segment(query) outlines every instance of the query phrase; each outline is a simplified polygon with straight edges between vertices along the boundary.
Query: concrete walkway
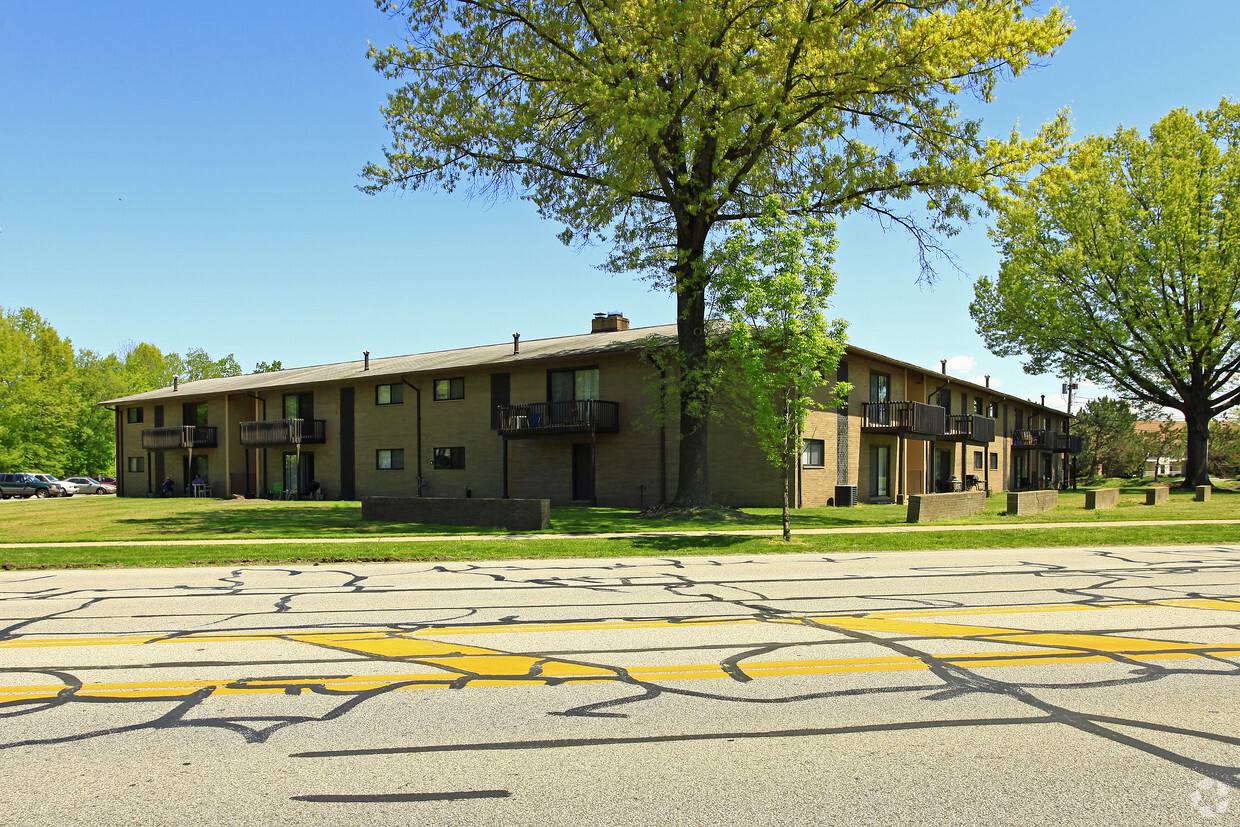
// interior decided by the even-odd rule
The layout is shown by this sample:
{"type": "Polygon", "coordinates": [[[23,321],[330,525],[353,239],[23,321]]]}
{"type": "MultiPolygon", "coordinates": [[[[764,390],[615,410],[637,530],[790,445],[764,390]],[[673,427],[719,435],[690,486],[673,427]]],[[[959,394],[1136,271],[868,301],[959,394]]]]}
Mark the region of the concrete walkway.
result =
{"type": "MultiPolygon", "coordinates": [[[[209,539],[10,543],[0,543],[0,549],[36,548],[237,545],[320,544],[343,544],[361,542],[379,542],[383,543],[510,540],[633,539],[649,539],[675,537],[781,536],[781,529],[753,529],[719,530],[707,530],[557,534],[551,533],[525,534],[429,535],[408,536],[358,535],[343,537],[308,537],[236,539],[209,539]]],[[[857,526],[829,528],[793,528],[793,536],[972,531],[1197,525],[1238,525],[1240,519],[1221,520],[1148,520],[961,525],[937,525],[857,526]]]]}

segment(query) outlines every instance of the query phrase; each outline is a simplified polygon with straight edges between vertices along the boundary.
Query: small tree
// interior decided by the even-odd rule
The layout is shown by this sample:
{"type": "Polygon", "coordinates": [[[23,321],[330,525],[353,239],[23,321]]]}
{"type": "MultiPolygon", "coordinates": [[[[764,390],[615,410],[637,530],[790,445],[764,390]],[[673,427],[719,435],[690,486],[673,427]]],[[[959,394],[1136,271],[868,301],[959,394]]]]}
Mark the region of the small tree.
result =
{"type": "Polygon", "coordinates": [[[1135,426],[1137,415],[1125,401],[1101,397],[1086,404],[1079,413],[1074,429],[1082,438],[1082,459],[1086,463],[1091,475],[1097,473],[1103,476],[1127,476],[1135,472],[1144,455],[1136,435],[1135,426]]]}
{"type": "MultiPolygon", "coordinates": [[[[837,366],[845,347],[845,322],[824,317],[837,279],[832,269],[835,244],[834,223],[803,214],[791,216],[779,198],[767,197],[762,215],[750,224],[734,224],[716,254],[717,269],[713,279],[713,295],[718,314],[729,323],[721,349],[724,365],[735,373],[742,398],[749,402],[745,422],[772,464],[782,472],[783,501],[782,520],[784,541],[791,538],[790,513],[794,468],[802,449],[802,434],[809,411],[819,407],[814,396],[837,366]]],[[[836,394],[847,391],[847,386],[836,385],[836,394]]]]}

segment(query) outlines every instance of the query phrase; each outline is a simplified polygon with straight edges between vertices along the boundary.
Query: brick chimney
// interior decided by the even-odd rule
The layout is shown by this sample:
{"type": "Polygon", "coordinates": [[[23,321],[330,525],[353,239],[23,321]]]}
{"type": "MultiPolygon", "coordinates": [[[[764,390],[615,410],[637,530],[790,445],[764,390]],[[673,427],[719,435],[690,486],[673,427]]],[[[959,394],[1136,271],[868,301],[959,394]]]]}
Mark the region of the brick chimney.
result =
{"type": "Polygon", "coordinates": [[[623,316],[621,312],[615,311],[607,313],[595,313],[592,322],[591,333],[625,331],[630,329],[630,321],[623,316]]]}

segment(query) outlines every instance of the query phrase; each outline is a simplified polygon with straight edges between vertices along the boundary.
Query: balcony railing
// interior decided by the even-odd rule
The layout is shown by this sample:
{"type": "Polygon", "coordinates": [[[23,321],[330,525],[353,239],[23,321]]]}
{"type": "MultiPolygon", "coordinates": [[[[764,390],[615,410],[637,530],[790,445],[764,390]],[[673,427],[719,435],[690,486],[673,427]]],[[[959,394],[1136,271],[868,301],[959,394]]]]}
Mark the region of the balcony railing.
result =
{"type": "Polygon", "coordinates": [[[942,436],[946,431],[946,412],[944,408],[923,403],[907,401],[893,401],[889,402],[862,402],[862,432],[900,434],[912,434],[932,436],[942,436]]]}
{"type": "Polygon", "coordinates": [[[254,446],[312,444],[320,444],[325,442],[325,420],[307,420],[299,418],[244,422],[240,423],[240,441],[242,445],[254,446]]]}
{"type": "Polygon", "coordinates": [[[1012,445],[1013,449],[1050,451],[1054,448],[1056,435],[1050,431],[1038,429],[1014,429],[1012,433],[1012,445]]]}
{"type": "Polygon", "coordinates": [[[574,401],[528,403],[498,407],[498,433],[503,436],[515,438],[587,433],[616,433],[619,429],[619,403],[597,400],[576,400],[574,401]]]}
{"type": "Polygon", "coordinates": [[[217,447],[217,428],[212,426],[203,426],[183,425],[185,426],[143,429],[141,433],[141,443],[144,450],[153,451],[179,449],[217,447]]]}
{"type": "Polygon", "coordinates": [[[980,415],[966,414],[947,415],[947,431],[944,436],[944,440],[987,444],[993,441],[995,437],[995,420],[980,415]]]}
{"type": "Polygon", "coordinates": [[[1055,433],[1053,451],[1059,453],[1079,454],[1082,449],[1082,438],[1077,435],[1072,435],[1064,433],[1055,433]]]}

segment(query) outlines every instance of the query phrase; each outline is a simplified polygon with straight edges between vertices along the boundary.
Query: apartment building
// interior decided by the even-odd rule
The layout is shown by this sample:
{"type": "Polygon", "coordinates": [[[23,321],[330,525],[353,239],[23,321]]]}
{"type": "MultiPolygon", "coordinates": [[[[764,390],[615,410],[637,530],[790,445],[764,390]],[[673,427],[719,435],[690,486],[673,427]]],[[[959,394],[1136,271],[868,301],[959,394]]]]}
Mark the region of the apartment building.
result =
{"type": "MultiPolygon", "coordinates": [[[[596,314],[586,334],[482,346],[358,361],[191,382],[102,402],[116,411],[119,494],[145,496],[186,493],[195,476],[204,482],[197,492],[213,496],[281,497],[311,495],[348,500],[370,495],[545,498],[551,501],[645,508],[668,500],[676,490],[677,403],[674,380],[652,355],[676,345],[676,325],[633,328],[621,314],[596,314]]],[[[937,372],[849,346],[838,376],[852,385],[846,406],[810,413],[796,489],[798,505],[901,501],[904,495],[978,485],[993,491],[1060,486],[1069,472],[1065,457],[1080,449],[1065,413],[937,372]]],[[[715,499],[736,506],[776,506],[782,501],[781,480],[744,429],[744,404],[729,404],[711,418],[709,475],[715,499]]]]}

